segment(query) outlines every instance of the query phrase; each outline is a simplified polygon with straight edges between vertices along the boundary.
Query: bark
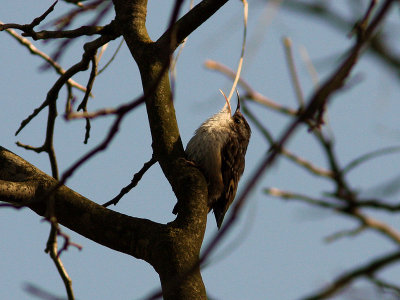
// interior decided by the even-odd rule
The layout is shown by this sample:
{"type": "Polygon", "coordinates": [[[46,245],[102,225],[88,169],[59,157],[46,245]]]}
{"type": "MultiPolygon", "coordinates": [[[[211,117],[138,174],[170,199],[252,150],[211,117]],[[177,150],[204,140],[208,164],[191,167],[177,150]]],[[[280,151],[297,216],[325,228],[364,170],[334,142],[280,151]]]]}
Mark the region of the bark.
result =
{"type": "Polygon", "coordinates": [[[59,188],[51,193],[57,181],[10,151],[0,147],[0,201],[7,202],[17,206],[25,206],[31,209],[41,216],[48,217],[49,201],[53,201],[51,207],[58,222],[72,230],[98,243],[110,248],[144,260],[151,264],[160,275],[165,299],[205,299],[205,290],[201,278],[200,272],[196,265],[205,225],[206,212],[199,216],[196,224],[189,225],[185,222],[175,221],[165,225],[156,223],[146,219],[132,217],[107,209],[86,198],[65,186],[59,188]]]}
{"type": "Polygon", "coordinates": [[[146,27],[147,0],[128,1],[114,0],[117,27],[122,34],[140,70],[153,143],[153,151],[180,204],[178,214],[175,220],[167,224],[159,224],[149,220],[131,217],[105,208],[88,199],[65,186],[54,189],[57,184],[56,180],[6,149],[0,147],[0,201],[7,202],[17,206],[27,206],[41,216],[55,216],[57,222],[98,243],[110,248],[144,260],[153,266],[160,276],[164,299],[207,299],[198,264],[199,255],[205,231],[208,211],[207,202],[207,187],[204,177],[199,170],[187,162],[181,140],[172,99],[168,74],[170,55],[185,38],[219,9],[228,0],[204,0],[177,22],[172,22],[166,32],[155,42],[149,38],[146,27]]]}

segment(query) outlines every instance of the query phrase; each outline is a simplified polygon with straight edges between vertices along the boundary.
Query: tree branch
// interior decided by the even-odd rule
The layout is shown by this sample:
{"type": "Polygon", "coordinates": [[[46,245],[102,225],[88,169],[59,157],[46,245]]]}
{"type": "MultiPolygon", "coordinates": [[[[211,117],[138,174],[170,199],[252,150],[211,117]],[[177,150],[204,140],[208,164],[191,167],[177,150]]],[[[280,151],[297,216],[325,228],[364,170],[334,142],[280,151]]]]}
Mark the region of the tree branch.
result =
{"type": "Polygon", "coordinates": [[[80,27],[75,29],[69,30],[63,30],[49,31],[45,30],[37,32],[25,32],[21,35],[27,37],[31,37],[35,40],[46,39],[69,38],[74,38],[84,36],[89,36],[97,34],[101,34],[105,31],[106,27],[100,26],[82,26],[80,27]]]}
{"type": "Polygon", "coordinates": [[[30,199],[35,196],[36,186],[34,183],[29,181],[19,182],[18,181],[14,182],[4,180],[0,180],[0,201],[8,202],[10,203],[19,204],[23,203],[25,199],[30,199]]]}
{"type": "Polygon", "coordinates": [[[167,45],[172,49],[176,49],[184,40],[187,37],[195,30],[207,20],[229,0],[204,0],[193,8],[180,19],[160,37],[157,41],[158,44],[162,44],[167,45]],[[173,43],[170,44],[170,39],[173,35],[173,43]]]}
{"type": "MultiPolygon", "coordinates": [[[[178,225],[195,226],[194,230],[201,236],[205,233],[199,233],[205,229],[207,211],[207,186],[203,175],[198,169],[187,163],[176,119],[175,111],[171,97],[170,84],[167,71],[169,67],[170,57],[169,45],[159,45],[152,42],[145,27],[146,19],[146,0],[140,0],[131,2],[114,0],[117,23],[133,56],[139,67],[141,75],[149,123],[151,131],[153,152],[165,175],[172,187],[179,201],[189,205],[182,209],[185,213],[178,214],[176,221],[178,225]]],[[[174,9],[174,16],[178,6],[179,2],[174,9]]]]}
{"type": "MultiPolygon", "coordinates": [[[[160,234],[164,226],[148,220],[130,217],[107,209],[82,196],[65,186],[62,186],[54,192],[54,215],[59,223],[84,236],[102,245],[147,261],[153,265],[155,259],[152,254],[161,242],[164,235],[160,234]]],[[[57,183],[57,181],[16,155],[0,146],[0,200],[21,206],[27,206],[41,216],[45,216],[47,208],[47,200],[44,198],[57,183]]]]}

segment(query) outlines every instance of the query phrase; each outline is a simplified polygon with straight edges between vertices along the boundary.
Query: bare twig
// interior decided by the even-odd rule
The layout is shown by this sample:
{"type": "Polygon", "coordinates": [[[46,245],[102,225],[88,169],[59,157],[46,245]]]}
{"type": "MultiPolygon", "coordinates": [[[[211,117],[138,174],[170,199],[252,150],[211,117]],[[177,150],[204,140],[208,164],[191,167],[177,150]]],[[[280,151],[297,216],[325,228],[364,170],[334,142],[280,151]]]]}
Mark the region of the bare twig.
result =
{"type": "MultiPolygon", "coordinates": [[[[95,53],[91,60],[92,64],[92,68],[88,81],[86,88],[87,89],[83,99],[79,106],[77,110],[82,110],[87,113],[87,104],[91,90],[92,90],[94,81],[97,75],[97,68],[98,60],[95,53]]],[[[91,126],[89,118],[86,118],[86,130],[84,142],[86,145],[90,136],[90,130],[91,126]]]]}
{"type": "Polygon", "coordinates": [[[46,137],[44,142],[42,146],[38,147],[34,147],[17,142],[16,144],[21,147],[25,149],[34,151],[38,153],[45,152],[48,154],[52,171],[52,176],[58,180],[58,168],[57,163],[56,156],[53,144],[54,128],[57,115],[57,111],[56,102],[49,102],[48,108],[49,107],[47,124],[46,133],[46,137]]]}
{"type": "MultiPolygon", "coordinates": [[[[237,84],[240,77],[243,63],[245,49],[247,33],[247,29],[248,9],[248,4],[246,0],[242,0],[243,4],[243,37],[241,53],[237,69],[233,83],[231,90],[227,98],[229,102],[233,94],[236,89],[237,84]]],[[[228,104],[229,103],[225,104],[228,105],[228,104]]]]}
{"type": "Polygon", "coordinates": [[[76,243],[71,241],[69,236],[62,231],[58,228],[57,235],[62,237],[64,240],[63,246],[62,246],[58,252],[58,256],[60,256],[64,251],[68,250],[69,247],[72,246],[78,249],[78,250],[82,250],[83,248],[82,246],[76,243]]]}
{"type": "Polygon", "coordinates": [[[245,103],[243,103],[242,109],[243,111],[249,119],[257,128],[262,134],[267,141],[270,147],[275,143],[274,138],[272,134],[264,125],[249,109],[245,103]]]}
{"type": "Polygon", "coordinates": [[[363,199],[359,199],[355,205],[357,205],[357,207],[372,208],[385,211],[394,213],[400,211],[400,204],[393,204],[385,203],[382,201],[378,199],[371,199],[367,200],[363,199]]]}
{"type": "Polygon", "coordinates": [[[398,298],[400,298],[400,288],[399,286],[388,282],[384,280],[380,279],[375,276],[370,276],[369,279],[372,283],[376,285],[379,289],[384,291],[385,292],[390,292],[398,298]]]}
{"type": "MultiPolygon", "coordinates": [[[[69,168],[64,173],[57,185],[56,184],[48,194],[52,193],[66,182],[69,177],[83,164],[98,153],[105,150],[118,131],[121,122],[126,114],[145,102],[147,95],[149,95],[156,90],[159,85],[161,80],[168,69],[170,65],[170,58],[162,67],[160,71],[148,90],[146,95],[144,94],[131,102],[118,108],[115,113],[117,116],[114,122],[110,128],[106,137],[100,144],[87,153],[69,168]]],[[[180,8],[183,2],[182,0],[176,2],[171,17],[167,31],[162,37],[166,38],[174,33],[171,30],[179,14],[180,8]]],[[[96,47],[91,46],[90,49],[93,51],[106,43],[105,41],[98,46],[99,42],[97,42],[96,47]]],[[[172,44],[168,43],[168,50],[171,45],[172,44]]],[[[98,41],[102,37],[90,43],[98,41]]],[[[117,36],[113,36],[114,40],[117,36]]],[[[88,63],[86,60],[86,68],[88,63]]],[[[89,49],[85,48],[86,52],[89,49]]],[[[169,56],[172,55],[172,50],[169,56]]],[[[168,37],[172,39],[174,37],[168,37]]],[[[83,57],[81,62],[83,61],[84,57],[83,57]]]]}
{"type": "Polygon", "coordinates": [[[400,259],[400,252],[396,251],[375,259],[371,262],[355,269],[347,272],[337,278],[328,286],[321,291],[305,298],[302,300],[316,300],[325,299],[330,296],[336,293],[345,288],[355,280],[361,277],[367,277],[374,274],[387,266],[400,259]]]}
{"type": "Polygon", "coordinates": [[[295,94],[298,101],[299,106],[299,110],[303,108],[305,104],[303,93],[301,87],[297,73],[293,55],[292,42],[290,38],[286,37],[283,40],[284,47],[285,49],[286,59],[291,77],[292,81],[292,84],[295,90],[295,94]]]}
{"type": "Polygon", "coordinates": [[[330,243],[335,241],[341,238],[346,237],[353,237],[359,234],[368,228],[368,227],[364,225],[360,225],[353,229],[349,230],[343,230],[330,235],[324,238],[325,242],[330,243]]]}
{"type": "MultiPolygon", "coordinates": [[[[243,88],[244,88],[247,94],[244,97],[248,99],[254,100],[254,101],[267,107],[271,108],[276,111],[289,115],[297,115],[297,110],[285,107],[270,99],[255,91],[246,81],[239,77],[238,84],[243,88]]],[[[233,79],[235,78],[236,74],[235,72],[222,64],[212,60],[208,60],[204,63],[206,67],[213,70],[216,70],[233,79]]]]}
{"type": "MultiPolygon", "coordinates": [[[[29,40],[21,36],[11,29],[6,29],[7,34],[8,33],[22,45],[28,49],[33,55],[36,55],[42,58],[50,65],[51,65],[58,74],[62,75],[66,72],[57,62],[53,60],[50,56],[36,48],[29,40]]],[[[73,87],[85,92],[86,88],[83,86],[77,83],[72,79],[68,79],[67,84],[71,85],[73,87]]],[[[0,25],[4,24],[4,23],[0,21],[0,25]]]]}
{"type": "Polygon", "coordinates": [[[311,162],[293,153],[285,148],[282,148],[281,150],[282,155],[286,157],[291,161],[302,167],[313,174],[316,175],[329,178],[333,178],[334,176],[333,172],[324,168],[323,168],[316,166],[311,162]]]}
{"type": "Polygon", "coordinates": [[[112,204],[116,205],[125,194],[126,194],[138,184],[142,177],[152,165],[154,165],[157,161],[153,154],[151,159],[143,165],[143,166],[140,171],[135,174],[132,179],[130,184],[126,186],[122,189],[118,195],[109,201],[103,204],[103,207],[107,207],[111,205],[112,204]]]}
{"type": "Polygon", "coordinates": [[[377,0],[371,0],[370,3],[370,4],[365,14],[361,20],[355,23],[355,24],[353,27],[353,28],[349,34],[349,36],[351,36],[356,33],[358,38],[359,37],[360,37],[367,26],[371,15],[373,10],[375,7],[377,3],[377,0]]]}
{"type": "Polygon", "coordinates": [[[22,36],[27,37],[31,37],[35,40],[49,39],[70,38],[75,38],[83,36],[89,36],[97,34],[101,34],[106,31],[106,27],[102,26],[85,26],[87,25],[71,30],[66,30],[62,31],[58,30],[54,31],[49,31],[45,30],[37,32],[32,31],[30,32],[26,32],[22,33],[22,36]]]}
{"type": "Polygon", "coordinates": [[[301,57],[305,64],[309,74],[316,89],[319,85],[319,79],[318,74],[314,65],[305,46],[300,46],[299,48],[299,52],[301,57]]]}
{"type": "Polygon", "coordinates": [[[335,196],[339,199],[353,205],[355,201],[354,197],[354,193],[351,189],[346,181],[343,173],[334,150],[334,144],[332,139],[326,137],[322,134],[317,131],[316,130],[315,135],[326,155],[334,181],[336,188],[335,196]]]}
{"type": "Polygon", "coordinates": [[[64,116],[66,120],[81,119],[85,118],[86,119],[92,119],[96,118],[100,116],[105,116],[118,114],[119,108],[105,108],[97,111],[91,112],[68,112],[68,110],[64,116]]]}
{"type": "MultiPolygon", "coordinates": [[[[316,166],[309,161],[291,152],[285,148],[281,148],[281,154],[286,157],[293,162],[315,175],[331,178],[333,178],[333,174],[332,171],[322,168],[316,166]]],[[[275,141],[272,135],[265,127],[247,107],[246,105],[243,105],[243,111],[249,118],[264,136],[268,142],[270,147],[274,147],[275,141]]]]}
{"type": "Polygon", "coordinates": [[[87,112],[87,104],[89,97],[89,95],[93,87],[93,85],[95,78],[97,75],[97,65],[98,61],[96,57],[96,54],[95,54],[91,57],[91,61],[92,67],[91,72],[89,77],[88,82],[86,86],[86,92],[82,100],[77,109],[78,111],[82,110],[86,112],[87,112]]]}
{"type": "Polygon", "coordinates": [[[77,8],[73,9],[66,14],[61,17],[57,18],[53,23],[53,25],[57,25],[59,27],[60,31],[64,30],[76,17],[82,15],[82,13],[91,11],[97,9],[101,4],[105,2],[105,0],[95,0],[97,1],[92,1],[89,3],[85,5],[80,6],[77,8]]]}
{"type": "MultiPolygon", "coordinates": [[[[177,73],[176,72],[176,66],[179,58],[187,42],[188,38],[188,37],[184,39],[182,43],[179,47],[177,54],[172,58],[171,63],[170,69],[171,79],[171,89],[172,95],[176,95],[175,94],[175,85],[177,73]]],[[[192,9],[194,4],[194,0],[191,0],[190,3],[189,7],[189,11],[192,9]]],[[[172,97],[174,100],[174,96],[172,97]]]]}
{"type": "Polygon", "coordinates": [[[356,219],[362,224],[359,226],[364,228],[362,229],[368,228],[383,234],[383,236],[388,238],[396,244],[400,244],[400,233],[388,225],[374,218],[368,216],[355,209],[355,207],[358,207],[356,201],[354,204],[350,203],[344,206],[332,203],[327,201],[314,198],[302,194],[285,191],[275,188],[271,188],[263,190],[270,195],[281,198],[287,200],[294,200],[301,201],[305,203],[320,207],[332,209],[344,215],[352,217],[356,219]]]}
{"type": "Polygon", "coordinates": [[[331,95],[343,86],[345,82],[356,63],[360,54],[375,32],[378,26],[383,20],[394,0],[386,0],[383,4],[380,10],[363,32],[359,34],[359,37],[347,57],[338,68],[321,86],[314,95],[311,101],[310,114],[302,114],[303,121],[308,120],[315,120],[315,127],[320,127],[323,123],[323,116],[327,102],[331,95]]]}
{"type": "Polygon", "coordinates": [[[42,15],[36,18],[29,24],[24,24],[24,25],[12,23],[6,24],[0,24],[0,31],[11,28],[18,29],[19,29],[25,32],[33,32],[33,28],[37,26],[53,11],[55,6],[58,2],[58,0],[56,0],[42,15]]]}
{"type": "Polygon", "coordinates": [[[86,162],[97,153],[106,149],[111,141],[119,130],[120,123],[121,123],[125,114],[132,110],[138,106],[144,103],[145,97],[144,95],[129,103],[122,106],[117,110],[117,117],[113,124],[110,128],[108,133],[104,140],[97,146],[90,151],[82,157],[75,163],[69,168],[65,171],[59,182],[49,193],[51,193],[64,184],[69,177],[76,171],[76,169],[86,162]]]}
{"type": "Polygon", "coordinates": [[[57,230],[58,224],[53,224],[53,222],[52,222],[49,236],[46,247],[45,252],[48,253],[56,266],[57,270],[63,281],[67,292],[68,300],[72,300],[75,299],[72,287],[72,282],[58,254],[57,245],[57,230]]]}
{"type": "Polygon", "coordinates": [[[83,53],[81,61],[76,64],[67,70],[55,83],[48,93],[45,101],[26,119],[22,122],[19,128],[16,133],[16,135],[44,108],[49,105],[50,102],[54,102],[58,99],[58,94],[63,85],[67,82],[67,80],[77,73],[83,71],[87,69],[90,61],[95,54],[97,49],[111,40],[116,38],[119,35],[102,36],[95,40],[84,45],[85,52],[83,53]]]}
{"type": "Polygon", "coordinates": [[[301,201],[305,203],[320,207],[332,209],[340,211],[343,207],[331,202],[324,200],[317,199],[309,196],[297,193],[286,191],[276,188],[268,188],[263,190],[266,193],[271,196],[278,197],[285,200],[296,200],[301,201]]]}
{"type": "Polygon", "coordinates": [[[400,146],[390,146],[392,147],[388,147],[370,152],[363,155],[353,160],[346,165],[341,171],[345,174],[361,164],[371,159],[373,159],[380,156],[388,154],[396,153],[400,151],[400,146]]]}
{"type": "Polygon", "coordinates": [[[252,175],[241,193],[236,200],[229,217],[219,231],[205,248],[199,262],[202,264],[231,228],[233,224],[236,220],[242,207],[245,203],[250,193],[266,171],[275,161],[284,145],[289,139],[300,124],[305,121],[313,118],[316,114],[321,115],[323,111],[323,107],[327,104],[331,95],[342,86],[344,81],[347,77],[354,66],[361,50],[375,31],[376,27],[382,22],[394,0],[386,0],[381,9],[377,14],[374,19],[365,31],[363,38],[358,40],[348,57],[318,90],[311,99],[309,103],[304,110],[289,126],[284,132],[276,144],[276,145],[259,165],[252,175]]]}
{"type": "MultiPolygon", "coordinates": [[[[113,21],[102,29],[97,32],[96,31],[97,26],[111,8],[113,4],[112,1],[100,0],[95,0],[80,8],[71,11],[64,16],[57,19],[53,24],[57,26],[60,32],[65,31],[65,30],[75,18],[75,17],[84,13],[96,9],[100,8],[93,21],[92,21],[86,25],[86,28],[91,28],[97,33],[101,33],[101,35],[117,35],[113,21]]],[[[62,54],[66,52],[67,47],[71,44],[72,39],[66,39],[60,43],[52,56],[54,59],[58,59],[62,54]]],[[[88,29],[85,29],[81,31],[88,31],[88,29]]],[[[72,32],[72,35],[77,34],[72,32]]]]}
{"type": "Polygon", "coordinates": [[[100,75],[103,71],[107,69],[107,68],[112,62],[115,58],[124,42],[124,39],[122,39],[116,50],[110,59],[103,67],[103,68],[100,69],[97,74],[100,75]]]}
{"type": "Polygon", "coordinates": [[[400,232],[396,231],[395,229],[384,223],[376,219],[363,214],[357,211],[353,212],[349,214],[357,218],[361,223],[369,228],[373,229],[373,230],[383,234],[383,236],[387,237],[388,238],[398,246],[399,244],[400,246],[400,232]]]}
{"type": "MultiPolygon", "coordinates": [[[[324,22],[329,23],[335,29],[348,32],[353,25],[353,20],[349,20],[330,7],[333,6],[321,4],[324,2],[316,1],[312,3],[308,1],[284,1],[283,7],[287,9],[302,13],[302,16],[308,15],[312,15],[313,17],[317,17],[324,22]]],[[[400,78],[398,75],[400,70],[400,57],[394,47],[388,44],[385,34],[382,32],[371,38],[369,52],[373,54],[379,60],[389,68],[400,78]]]]}

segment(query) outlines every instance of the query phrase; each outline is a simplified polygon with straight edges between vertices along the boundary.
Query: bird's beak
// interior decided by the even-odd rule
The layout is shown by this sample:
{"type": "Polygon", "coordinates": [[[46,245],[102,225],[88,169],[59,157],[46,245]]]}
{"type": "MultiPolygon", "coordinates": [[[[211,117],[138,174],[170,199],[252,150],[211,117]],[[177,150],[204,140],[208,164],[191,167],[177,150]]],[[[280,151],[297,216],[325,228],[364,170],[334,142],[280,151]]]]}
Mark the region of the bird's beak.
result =
{"type": "Polygon", "coordinates": [[[237,100],[237,106],[236,111],[240,111],[240,98],[238,90],[236,90],[238,102],[237,100]]]}

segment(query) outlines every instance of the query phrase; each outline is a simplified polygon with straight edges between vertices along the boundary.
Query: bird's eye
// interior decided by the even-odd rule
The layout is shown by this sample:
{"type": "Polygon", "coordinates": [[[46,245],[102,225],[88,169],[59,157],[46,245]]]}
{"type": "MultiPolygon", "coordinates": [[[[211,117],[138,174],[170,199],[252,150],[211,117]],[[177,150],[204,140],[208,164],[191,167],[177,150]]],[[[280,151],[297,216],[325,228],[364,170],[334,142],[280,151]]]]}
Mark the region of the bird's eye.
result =
{"type": "Polygon", "coordinates": [[[242,121],[238,118],[235,118],[235,122],[236,124],[240,124],[241,122],[242,121]]]}

